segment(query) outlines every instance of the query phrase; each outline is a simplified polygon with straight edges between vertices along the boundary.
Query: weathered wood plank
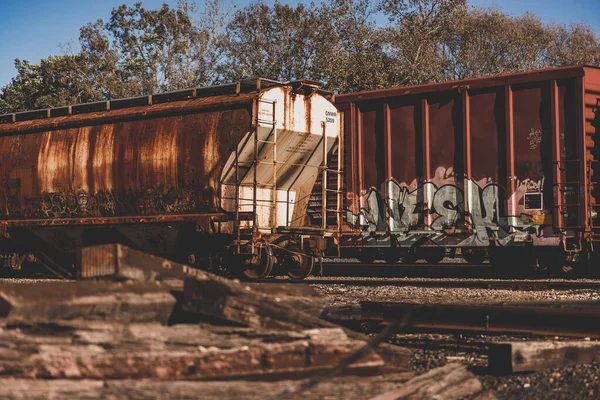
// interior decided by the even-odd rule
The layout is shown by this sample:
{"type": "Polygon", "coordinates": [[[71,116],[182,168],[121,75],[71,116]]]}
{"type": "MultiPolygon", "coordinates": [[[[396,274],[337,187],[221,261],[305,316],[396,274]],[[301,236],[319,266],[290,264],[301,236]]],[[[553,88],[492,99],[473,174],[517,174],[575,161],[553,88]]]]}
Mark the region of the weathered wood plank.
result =
{"type": "MultiPolygon", "coordinates": [[[[18,379],[0,379],[0,398],[8,400],[84,399],[127,399],[134,400],[161,399],[196,400],[200,399],[215,400],[263,399],[272,393],[276,393],[297,381],[290,380],[260,381],[253,380],[207,381],[193,381],[119,380],[40,380],[18,379]]],[[[371,377],[367,376],[358,377],[354,375],[335,378],[301,394],[296,399],[304,400],[325,399],[363,400],[380,391],[396,387],[398,383],[411,378],[411,373],[402,373],[371,377]]]]}
{"type": "Polygon", "coordinates": [[[327,300],[316,290],[310,287],[308,283],[304,284],[291,284],[284,281],[276,281],[274,282],[244,282],[243,284],[256,291],[267,294],[275,299],[275,301],[282,302],[294,309],[311,315],[320,317],[327,304],[327,300]]]}
{"type": "MultiPolygon", "coordinates": [[[[315,328],[332,328],[340,326],[294,308],[287,303],[244,284],[236,281],[186,279],[184,283],[184,293],[182,303],[182,309],[188,312],[232,322],[245,326],[261,329],[287,330],[298,331],[315,328]]],[[[382,342],[376,351],[387,361],[388,365],[400,368],[407,368],[409,361],[409,350],[382,342]]],[[[344,329],[348,337],[359,340],[367,340],[366,336],[348,329],[344,329]]]]}
{"type": "Polygon", "coordinates": [[[469,371],[465,365],[457,364],[447,364],[445,366],[431,370],[408,381],[395,390],[390,391],[371,398],[371,400],[393,400],[409,398],[412,399],[441,399],[450,400],[459,399],[476,394],[482,390],[482,385],[472,372],[469,371]]]}
{"type": "MultiPolygon", "coordinates": [[[[0,359],[0,375],[21,378],[49,379],[205,379],[247,377],[263,377],[268,375],[287,376],[302,373],[311,373],[332,367],[364,344],[353,340],[330,342],[315,340],[301,340],[284,343],[263,344],[251,347],[245,346],[230,349],[198,348],[194,351],[146,351],[115,351],[96,345],[39,345],[36,352],[29,354],[21,352],[0,359]]],[[[370,353],[352,365],[350,369],[370,370],[376,374],[385,363],[376,353],[370,353]]]]}
{"type": "MultiPolygon", "coordinates": [[[[190,278],[206,281],[217,281],[228,285],[234,281],[182,264],[136,250],[120,244],[107,244],[81,248],[81,270],[84,278],[101,277],[121,280],[126,279],[144,281],[151,281],[169,279],[176,279],[183,280],[190,278]]],[[[318,316],[321,312],[325,305],[325,300],[318,292],[307,285],[287,284],[283,282],[244,282],[244,286],[269,295],[278,301],[284,302],[293,308],[318,316]]]]}
{"type": "Polygon", "coordinates": [[[122,283],[88,281],[84,282],[45,282],[34,285],[22,284],[4,284],[0,289],[0,317],[4,317],[11,321],[47,321],[78,318],[96,320],[109,320],[129,322],[144,322],[155,321],[166,324],[174,308],[176,301],[175,297],[169,292],[169,287],[159,283],[149,282],[138,282],[122,283]]]}
{"type": "Polygon", "coordinates": [[[234,322],[242,325],[265,329],[299,330],[323,327],[335,327],[336,325],[298,310],[287,304],[276,297],[261,292],[239,282],[216,279],[199,280],[195,279],[186,279],[184,283],[184,295],[182,305],[182,310],[234,322]]]}
{"type": "Polygon", "coordinates": [[[120,244],[105,244],[96,246],[82,247],[80,261],[80,272],[81,278],[97,278],[104,277],[108,278],[127,279],[146,281],[168,278],[184,279],[190,277],[195,277],[203,279],[207,279],[209,273],[192,267],[136,250],[120,244]]]}
{"type": "Polygon", "coordinates": [[[2,359],[2,347],[21,351],[38,352],[40,345],[90,345],[99,346],[109,351],[196,351],[200,348],[211,349],[229,349],[246,346],[250,347],[266,343],[282,343],[303,340],[313,340],[339,342],[348,340],[346,333],[340,328],[323,328],[295,332],[289,331],[267,331],[250,328],[225,326],[216,326],[208,324],[183,324],[172,326],[166,326],[155,323],[126,323],[77,320],[73,321],[57,321],[50,324],[33,324],[21,323],[12,330],[10,326],[3,329],[0,325],[0,359],[2,359]]]}
{"type": "Polygon", "coordinates": [[[515,372],[538,371],[571,365],[590,363],[600,361],[600,342],[578,341],[572,341],[558,342],[554,341],[534,342],[529,341],[525,342],[497,343],[489,343],[488,363],[489,369],[496,373],[506,374],[515,372]]]}

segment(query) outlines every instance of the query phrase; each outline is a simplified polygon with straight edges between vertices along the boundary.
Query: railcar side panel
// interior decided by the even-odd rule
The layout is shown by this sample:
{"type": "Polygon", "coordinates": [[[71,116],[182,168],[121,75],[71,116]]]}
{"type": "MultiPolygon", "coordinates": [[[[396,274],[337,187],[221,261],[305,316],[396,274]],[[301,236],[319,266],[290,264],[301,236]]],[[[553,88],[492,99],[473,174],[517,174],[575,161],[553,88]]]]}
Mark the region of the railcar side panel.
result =
{"type": "Polygon", "coordinates": [[[245,108],[164,117],[62,129],[51,129],[19,135],[0,135],[0,151],[6,161],[0,164],[0,173],[3,177],[2,194],[0,198],[2,219],[74,218],[110,216],[152,215],[175,213],[196,213],[214,210],[218,207],[218,190],[220,170],[231,150],[251,127],[251,110],[245,108]]]}
{"type": "Polygon", "coordinates": [[[507,246],[538,245],[557,246],[566,238],[590,231],[596,187],[589,184],[596,169],[594,137],[596,131],[600,70],[583,66],[559,69],[353,94],[336,96],[336,104],[347,113],[356,110],[357,118],[351,118],[345,128],[347,155],[354,161],[346,167],[358,170],[358,177],[347,173],[348,205],[348,221],[355,231],[368,233],[366,237],[388,234],[394,236],[401,247],[412,247],[418,241],[446,246],[475,247],[494,245],[507,246]]]}

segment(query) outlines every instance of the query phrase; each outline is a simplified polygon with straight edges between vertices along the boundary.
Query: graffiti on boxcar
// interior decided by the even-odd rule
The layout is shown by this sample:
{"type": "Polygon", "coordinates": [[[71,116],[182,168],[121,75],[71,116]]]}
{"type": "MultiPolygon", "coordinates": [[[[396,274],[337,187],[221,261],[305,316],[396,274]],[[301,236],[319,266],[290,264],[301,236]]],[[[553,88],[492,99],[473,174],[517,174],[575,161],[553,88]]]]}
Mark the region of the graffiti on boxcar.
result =
{"type": "Polygon", "coordinates": [[[543,135],[541,130],[539,129],[532,128],[528,134],[527,139],[529,142],[529,148],[530,150],[534,150],[538,148],[542,142],[542,139],[543,135]]]}
{"type": "Polygon", "coordinates": [[[83,218],[88,217],[142,215],[177,214],[193,212],[199,207],[211,207],[211,203],[202,194],[202,188],[184,188],[148,187],[141,190],[134,190],[118,191],[114,189],[103,189],[91,194],[84,189],[72,190],[60,190],[53,192],[43,192],[39,198],[25,198],[20,201],[20,195],[21,183],[20,179],[4,179],[0,184],[1,193],[0,200],[0,218],[83,218]]]}
{"type": "Polygon", "coordinates": [[[19,209],[20,205],[18,194],[19,194],[21,187],[21,179],[17,178],[11,178],[5,177],[2,181],[2,191],[3,195],[2,202],[2,210],[0,211],[1,215],[8,215],[14,210],[19,209]]]}
{"type": "Polygon", "coordinates": [[[540,192],[543,182],[527,179],[517,182],[517,188],[510,198],[506,199],[506,193],[503,187],[486,179],[479,182],[470,179],[464,180],[465,190],[454,184],[443,183],[440,187],[431,182],[422,183],[410,191],[409,186],[399,184],[394,179],[387,181],[387,199],[374,187],[366,194],[365,205],[358,214],[347,213],[348,221],[351,226],[367,231],[377,231],[406,232],[423,228],[429,228],[438,231],[455,228],[480,228],[493,227],[507,230],[511,228],[524,229],[532,226],[531,217],[524,209],[523,198],[526,192],[540,192]],[[514,204],[514,215],[509,215],[505,207],[507,203],[514,204]],[[465,200],[465,192],[470,193],[471,203],[467,206],[465,200]]]}

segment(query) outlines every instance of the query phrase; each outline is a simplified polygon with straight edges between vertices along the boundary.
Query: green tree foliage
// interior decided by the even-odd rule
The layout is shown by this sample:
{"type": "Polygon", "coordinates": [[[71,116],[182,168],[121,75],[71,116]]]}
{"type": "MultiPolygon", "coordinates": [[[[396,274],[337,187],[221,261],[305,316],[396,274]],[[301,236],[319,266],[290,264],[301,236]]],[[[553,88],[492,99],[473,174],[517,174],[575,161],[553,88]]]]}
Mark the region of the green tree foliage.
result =
{"type": "Polygon", "coordinates": [[[590,27],[583,24],[545,24],[535,15],[510,16],[498,10],[469,7],[467,0],[333,0],[289,5],[280,3],[266,4],[258,0],[240,9],[232,9],[221,0],[208,0],[200,7],[187,0],[180,0],[175,7],[164,5],[157,9],[147,9],[140,3],[115,7],[107,21],[99,20],[83,26],[80,31],[78,50],[50,56],[35,64],[15,59],[16,75],[9,84],[0,89],[0,113],[141,95],[261,76],[276,80],[312,79],[321,81],[332,91],[345,92],[447,80],[578,64],[600,65],[600,38],[590,27]]]}
{"type": "Polygon", "coordinates": [[[221,68],[222,74],[225,80],[234,80],[242,78],[261,76],[285,80],[299,79],[313,74],[315,67],[315,60],[319,46],[324,41],[320,29],[321,25],[328,22],[314,10],[315,4],[308,5],[300,4],[295,7],[276,3],[272,6],[259,2],[255,2],[243,9],[236,12],[227,29],[227,40],[225,44],[226,61],[221,68]]]}

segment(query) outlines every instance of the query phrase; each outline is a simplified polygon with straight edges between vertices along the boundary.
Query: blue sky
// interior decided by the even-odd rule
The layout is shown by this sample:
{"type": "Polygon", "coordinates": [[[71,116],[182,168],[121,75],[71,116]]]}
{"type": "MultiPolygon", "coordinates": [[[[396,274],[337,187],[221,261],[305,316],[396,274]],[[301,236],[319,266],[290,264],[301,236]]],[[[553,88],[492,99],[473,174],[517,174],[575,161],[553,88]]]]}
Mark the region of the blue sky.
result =
{"type": "MultiPolygon", "coordinates": [[[[135,4],[136,0],[0,0],[0,37],[1,41],[0,72],[0,87],[5,85],[16,73],[13,59],[18,58],[36,62],[47,55],[61,53],[58,45],[77,41],[79,29],[82,25],[100,18],[107,20],[113,7],[123,4],[135,4]]],[[[528,11],[537,14],[546,22],[554,20],[558,22],[582,21],[590,25],[600,34],[600,0],[469,0],[470,4],[476,6],[493,6],[514,15],[518,15],[528,11]]],[[[163,3],[176,4],[176,0],[141,0],[146,8],[157,8],[163,3]]],[[[241,6],[248,4],[248,0],[231,0],[241,6]]],[[[196,2],[201,5],[202,0],[196,2]]],[[[285,4],[285,0],[279,0],[285,4]]]]}

